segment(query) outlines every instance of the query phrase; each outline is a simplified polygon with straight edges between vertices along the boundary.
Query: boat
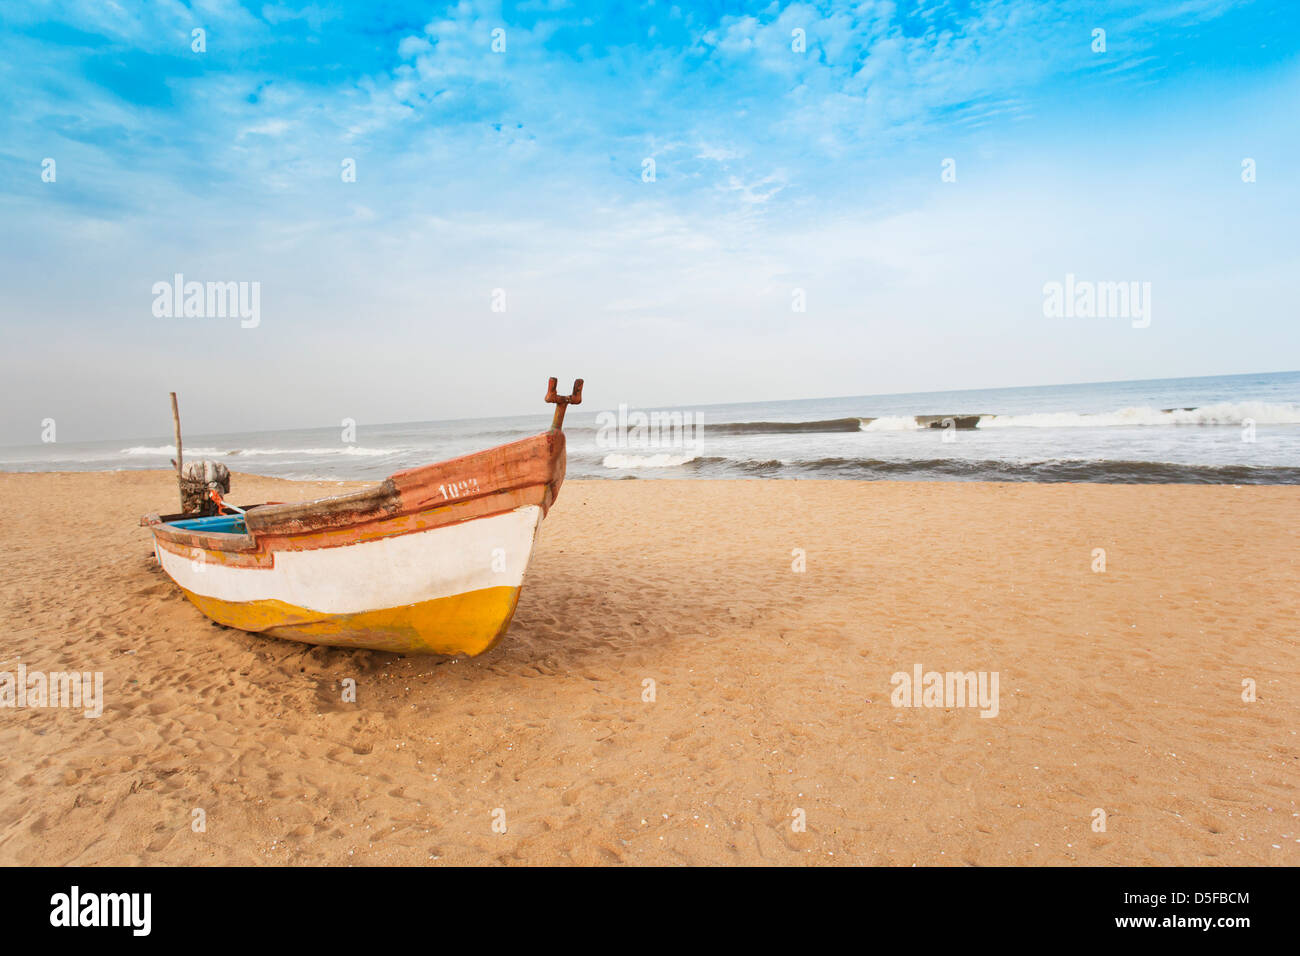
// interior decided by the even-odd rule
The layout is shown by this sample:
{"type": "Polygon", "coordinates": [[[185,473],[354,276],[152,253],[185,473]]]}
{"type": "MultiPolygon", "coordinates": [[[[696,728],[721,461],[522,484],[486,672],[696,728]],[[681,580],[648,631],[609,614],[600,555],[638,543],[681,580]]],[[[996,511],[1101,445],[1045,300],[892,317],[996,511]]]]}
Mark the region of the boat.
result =
{"type": "Polygon", "coordinates": [[[562,425],[566,406],[581,403],[582,379],[575,381],[572,395],[559,395],[551,377],[545,401],[556,405],[551,427],[544,433],[458,458],[400,471],[378,484],[350,493],[304,502],[230,506],[213,490],[218,514],[145,515],[140,522],[152,531],[156,556],[162,568],[202,613],[220,625],[312,644],[416,654],[475,656],[493,648],[509,628],[543,517],[555,501],[565,476],[566,446],[562,425]]]}

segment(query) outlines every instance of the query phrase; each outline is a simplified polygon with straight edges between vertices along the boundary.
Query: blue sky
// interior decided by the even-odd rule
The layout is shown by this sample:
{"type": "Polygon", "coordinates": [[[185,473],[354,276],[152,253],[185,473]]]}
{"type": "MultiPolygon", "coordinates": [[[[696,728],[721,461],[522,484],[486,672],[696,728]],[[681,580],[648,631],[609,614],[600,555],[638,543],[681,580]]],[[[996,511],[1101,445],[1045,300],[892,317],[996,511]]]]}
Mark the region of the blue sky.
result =
{"type": "Polygon", "coordinates": [[[188,429],[195,432],[504,414],[536,410],[547,375],[585,376],[597,407],[736,401],[1274,370],[1300,367],[1300,264],[1297,105],[1300,101],[1300,8],[1290,2],[707,4],[458,3],[7,3],[0,6],[0,322],[1,442],[34,443],[47,416],[68,440],[165,434],[168,389],[180,390],[188,429]],[[194,280],[261,282],[261,324],[245,330],[232,318],[156,318],[151,287],[179,272],[194,280]],[[1042,286],[1065,277],[1152,283],[1152,323],[1044,317],[1042,286]],[[1257,181],[1242,182],[1242,159],[1255,160],[1257,181]],[[41,181],[44,159],[55,159],[56,181],[41,181]],[[941,181],[944,159],[955,161],[956,182],[941,181]],[[356,182],[341,179],[345,158],[356,161],[356,182]],[[192,50],[192,30],[205,30],[206,51],[192,50]],[[505,312],[492,311],[493,289],[504,289],[505,312]],[[804,30],[806,51],[792,50],[792,31],[804,30]]]}

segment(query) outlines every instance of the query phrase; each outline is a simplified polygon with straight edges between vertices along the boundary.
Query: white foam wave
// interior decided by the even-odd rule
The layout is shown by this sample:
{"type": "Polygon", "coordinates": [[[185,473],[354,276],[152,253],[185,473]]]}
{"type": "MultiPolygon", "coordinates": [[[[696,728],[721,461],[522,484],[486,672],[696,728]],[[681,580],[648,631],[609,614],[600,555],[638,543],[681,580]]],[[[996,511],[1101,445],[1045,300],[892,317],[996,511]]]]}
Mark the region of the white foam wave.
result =
{"type": "Polygon", "coordinates": [[[605,456],[601,463],[604,467],[614,469],[626,469],[676,467],[694,461],[697,456],[693,455],[674,455],[663,453],[648,455],[631,455],[612,453],[605,456]]]}
{"type": "MultiPolygon", "coordinates": [[[[174,456],[176,452],[174,445],[164,446],[138,446],[122,449],[121,454],[136,456],[174,456]]],[[[190,455],[201,455],[207,453],[217,453],[202,449],[190,449],[190,455]]]]}
{"type": "MultiPolygon", "coordinates": [[[[345,445],[328,448],[312,448],[290,449],[275,448],[263,449],[229,449],[184,447],[186,458],[244,457],[259,456],[313,456],[344,455],[366,457],[374,457],[390,455],[409,450],[400,448],[384,449],[367,448],[353,445],[345,445]]],[[[160,446],[136,446],[122,450],[121,454],[133,456],[155,456],[174,457],[175,445],[160,446]]]]}
{"type": "Polygon", "coordinates": [[[977,425],[981,429],[1015,427],[1045,428],[1192,425],[1223,425],[1240,426],[1247,418],[1258,424],[1300,424],[1300,405],[1288,403],[1247,402],[1243,403],[1222,403],[1190,409],[1175,409],[1167,411],[1151,407],[1134,406],[1107,413],[1087,414],[1068,412],[983,416],[977,425]]]}
{"type": "Polygon", "coordinates": [[[919,427],[915,418],[911,416],[886,416],[863,422],[859,430],[871,432],[913,430],[919,427]]]}
{"type": "Polygon", "coordinates": [[[394,454],[409,450],[399,448],[379,449],[350,445],[338,446],[340,447],[296,449],[247,449],[229,453],[240,457],[266,455],[292,455],[313,456],[344,455],[366,457],[376,457],[394,454]]]}
{"type": "MultiPolygon", "coordinates": [[[[1221,425],[1240,426],[1247,418],[1258,425],[1275,424],[1300,424],[1300,404],[1292,403],[1245,402],[1241,403],[1222,403],[1194,408],[1166,410],[1144,406],[1135,406],[1104,413],[1053,412],[982,416],[978,423],[978,429],[1005,428],[1050,428],[1187,425],[1221,425]]],[[[860,428],[866,432],[910,431],[926,427],[913,416],[884,416],[876,419],[863,419],[860,428]]],[[[954,413],[953,418],[966,417],[954,413]]]]}

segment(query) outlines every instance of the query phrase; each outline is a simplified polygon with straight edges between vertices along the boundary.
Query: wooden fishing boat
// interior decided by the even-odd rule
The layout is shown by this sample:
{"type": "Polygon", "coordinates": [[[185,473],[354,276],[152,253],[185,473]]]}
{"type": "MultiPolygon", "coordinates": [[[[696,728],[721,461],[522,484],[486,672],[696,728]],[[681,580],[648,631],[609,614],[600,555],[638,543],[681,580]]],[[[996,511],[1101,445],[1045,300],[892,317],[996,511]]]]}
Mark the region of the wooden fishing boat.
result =
{"type": "Polygon", "coordinates": [[[162,567],[200,611],[219,624],[308,643],[412,653],[477,656],[494,646],[509,627],[542,519],[556,499],[565,474],[566,446],[562,426],[566,405],[581,403],[582,380],[576,380],[572,396],[559,396],[551,378],[546,400],[557,405],[551,428],[542,434],[451,460],[400,471],[379,484],[353,493],[295,504],[273,503],[249,506],[208,517],[149,514],[140,521],[153,532],[156,555],[162,567]]]}

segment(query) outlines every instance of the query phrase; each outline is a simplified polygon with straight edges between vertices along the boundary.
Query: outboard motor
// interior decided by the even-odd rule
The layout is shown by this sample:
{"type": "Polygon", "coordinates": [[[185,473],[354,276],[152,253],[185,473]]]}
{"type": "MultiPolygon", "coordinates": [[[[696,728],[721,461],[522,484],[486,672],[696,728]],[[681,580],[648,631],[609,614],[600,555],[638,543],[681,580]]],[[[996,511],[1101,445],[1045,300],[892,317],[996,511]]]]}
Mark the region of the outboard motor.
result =
{"type": "Polygon", "coordinates": [[[218,497],[228,494],[230,489],[230,471],[224,464],[208,460],[187,464],[180,480],[184,513],[208,516],[220,513],[218,502],[210,492],[216,491],[218,497]]]}

